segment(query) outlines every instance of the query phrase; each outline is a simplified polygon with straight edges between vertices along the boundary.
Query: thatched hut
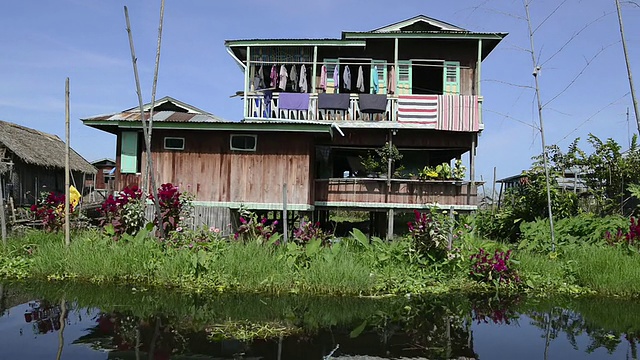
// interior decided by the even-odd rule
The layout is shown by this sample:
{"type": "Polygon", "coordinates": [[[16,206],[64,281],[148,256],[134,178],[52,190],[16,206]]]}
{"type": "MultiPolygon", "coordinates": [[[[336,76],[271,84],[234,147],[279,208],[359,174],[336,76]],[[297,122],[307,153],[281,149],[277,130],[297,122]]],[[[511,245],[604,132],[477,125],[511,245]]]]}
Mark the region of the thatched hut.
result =
{"type": "MultiPolygon", "coordinates": [[[[49,191],[64,192],[65,144],[61,139],[56,136],[8,122],[0,121],[0,175],[5,197],[12,197],[17,205],[24,205],[33,204],[39,193],[43,191],[49,191]]],[[[70,155],[70,167],[72,171],[72,181],[80,190],[85,175],[92,176],[96,173],[96,169],[92,165],[72,149],[70,155]]]]}

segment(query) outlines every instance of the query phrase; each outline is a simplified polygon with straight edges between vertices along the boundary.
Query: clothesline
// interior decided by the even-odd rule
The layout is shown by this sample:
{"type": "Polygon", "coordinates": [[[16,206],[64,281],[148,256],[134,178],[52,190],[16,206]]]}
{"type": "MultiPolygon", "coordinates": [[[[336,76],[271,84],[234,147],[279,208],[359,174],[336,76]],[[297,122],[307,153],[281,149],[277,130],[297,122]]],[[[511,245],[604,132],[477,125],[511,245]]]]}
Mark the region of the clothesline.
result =
{"type": "MultiPolygon", "coordinates": [[[[337,62],[339,63],[319,61],[315,65],[338,65],[342,66],[346,65],[367,66],[393,66],[396,64],[393,61],[381,63],[363,62],[337,62]]],[[[294,62],[290,61],[250,61],[250,65],[313,65],[315,62],[302,61],[298,61],[294,62]]],[[[416,62],[411,61],[410,66],[424,67],[445,68],[444,61],[443,59],[442,64],[423,64],[416,62]]],[[[459,65],[459,68],[464,69],[472,69],[468,66],[459,65]]],[[[399,60],[398,65],[405,65],[408,63],[402,63],[402,61],[408,61],[406,60],[399,60]]],[[[437,61],[435,60],[427,60],[430,61],[437,61]]],[[[426,61],[424,60],[418,60],[421,61],[426,61]]]]}

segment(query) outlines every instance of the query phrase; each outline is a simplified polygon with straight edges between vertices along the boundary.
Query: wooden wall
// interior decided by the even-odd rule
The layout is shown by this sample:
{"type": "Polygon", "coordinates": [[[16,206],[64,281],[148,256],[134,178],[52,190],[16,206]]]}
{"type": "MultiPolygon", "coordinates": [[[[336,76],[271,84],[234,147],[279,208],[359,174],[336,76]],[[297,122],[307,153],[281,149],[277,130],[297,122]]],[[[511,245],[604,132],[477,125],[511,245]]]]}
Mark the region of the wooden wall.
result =
{"type": "MultiPolygon", "coordinates": [[[[258,133],[256,152],[230,151],[230,132],[218,131],[186,131],[154,130],[152,147],[154,166],[156,170],[158,185],[170,182],[196,195],[196,201],[279,204],[283,200],[282,185],[287,182],[289,204],[313,204],[312,166],[315,154],[313,135],[297,133],[258,133]],[[163,140],[165,136],[185,138],[185,150],[165,150],[163,140]]],[[[140,175],[132,174],[119,174],[120,156],[118,149],[116,158],[118,169],[118,189],[140,180],[140,175]]],[[[232,132],[236,134],[256,134],[247,132],[232,132]]],[[[140,160],[146,161],[144,153],[140,160]]]]}
{"type": "MultiPolygon", "coordinates": [[[[396,133],[393,137],[393,144],[398,147],[422,149],[443,148],[451,149],[456,148],[469,150],[471,146],[473,134],[469,133],[413,129],[398,129],[396,133]]],[[[336,134],[332,140],[328,138],[319,140],[319,144],[337,146],[344,146],[381,147],[388,139],[389,133],[389,129],[365,129],[343,128],[344,136],[336,134]]]]}
{"type": "Polygon", "coordinates": [[[330,179],[326,180],[316,180],[315,201],[349,203],[347,202],[384,204],[413,204],[420,205],[425,204],[456,205],[477,205],[477,188],[471,188],[469,184],[458,185],[442,182],[427,182],[411,180],[394,180],[391,185],[391,191],[388,191],[386,181],[379,179],[330,179]]]}

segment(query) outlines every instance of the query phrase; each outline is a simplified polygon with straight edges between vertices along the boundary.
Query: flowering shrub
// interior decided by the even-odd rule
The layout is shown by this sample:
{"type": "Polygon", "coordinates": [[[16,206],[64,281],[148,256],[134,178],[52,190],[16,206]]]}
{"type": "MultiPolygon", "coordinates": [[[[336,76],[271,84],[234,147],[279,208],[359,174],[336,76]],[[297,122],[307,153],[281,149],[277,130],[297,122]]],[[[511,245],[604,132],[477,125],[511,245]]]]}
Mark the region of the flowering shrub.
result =
{"type": "MultiPolygon", "coordinates": [[[[62,194],[56,194],[53,192],[45,193],[47,192],[41,194],[41,196],[37,203],[31,206],[31,210],[34,214],[35,218],[42,221],[45,231],[51,232],[60,230],[64,223],[64,210],[65,196],[62,194]]],[[[70,212],[74,211],[73,205],[70,203],[70,212]]]]}
{"type": "MultiPolygon", "coordinates": [[[[183,208],[186,208],[189,202],[189,199],[181,193],[177,187],[170,183],[164,183],[158,190],[159,205],[161,210],[162,220],[162,226],[165,236],[168,237],[170,233],[181,227],[180,221],[184,219],[183,212],[183,208]]],[[[157,219],[154,219],[154,225],[159,226],[157,219]]],[[[153,200],[153,196],[151,195],[148,197],[153,200]]]]}
{"type": "Polygon", "coordinates": [[[605,240],[608,244],[613,246],[621,244],[625,244],[629,246],[640,246],[640,222],[633,217],[631,217],[630,221],[629,230],[625,233],[622,229],[618,229],[616,234],[614,235],[608,230],[605,235],[605,240]]]}
{"type": "Polygon", "coordinates": [[[261,244],[269,240],[273,235],[277,233],[275,228],[279,221],[275,220],[270,224],[267,224],[268,220],[263,216],[259,221],[257,214],[249,211],[242,211],[239,220],[240,224],[234,236],[234,239],[246,242],[251,241],[255,241],[260,244],[261,244]]]}
{"type": "Polygon", "coordinates": [[[180,249],[196,250],[201,249],[208,250],[211,244],[222,240],[222,232],[220,228],[214,226],[208,227],[202,227],[196,230],[186,230],[179,226],[173,232],[169,234],[165,243],[168,246],[180,249]]]}
{"type": "Polygon", "coordinates": [[[120,238],[123,234],[134,234],[143,226],[145,221],[144,214],[144,203],[142,199],[142,191],[135,185],[131,187],[126,187],[115,197],[110,194],[102,205],[101,210],[103,217],[101,226],[105,227],[105,231],[116,240],[120,238]]]}
{"type": "Polygon", "coordinates": [[[415,218],[415,222],[408,222],[408,227],[410,232],[410,236],[414,244],[416,251],[420,254],[429,256],[433,260],[442,260],[446,257],[448,241],[446,233],[442,230],[448,228],[447,221],[442,217],[438,218],[433,210],[424,213],[414,210],[415,218]]]}
{"type": "Polygon", "coordinates": [[[323,231],[320,227],[320,223],[318,222],[314,223],[310,221],[305,221],[304,219],[300,221],[300,226],[293,230],[293,241],[299,244],[303,245],[309,242],[317,239],[320,240],[322,245],[328,245],[332,234],[323,231]]]}
{"type": "Polygon", "coordinates": [[[497,285],[500,284],[506,284],[519,283],[520,279],[515,269],[509,266],[512,264],[511,255],[511,250],[507,251],[507,252],[496,250],[493,255],[481,248],[477,254],[471,255],[470,260],[471,258],[472,263],[470,275],[477,280],[483,282],[491,282],[497,285]]]}

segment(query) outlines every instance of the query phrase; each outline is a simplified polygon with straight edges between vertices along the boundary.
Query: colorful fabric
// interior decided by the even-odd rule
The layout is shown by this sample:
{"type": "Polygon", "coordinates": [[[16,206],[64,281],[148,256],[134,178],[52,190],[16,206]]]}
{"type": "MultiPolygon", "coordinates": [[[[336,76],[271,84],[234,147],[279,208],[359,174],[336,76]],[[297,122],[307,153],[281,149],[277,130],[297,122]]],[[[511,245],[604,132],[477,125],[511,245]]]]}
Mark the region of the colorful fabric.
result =
{"type": "Polygon", "coordinates": [[[439,103],[437,115],[437,121],[436,130],[475,132],[479,131],[479,122],[478,101],[477,96],[442,95],[440,95],[439,98],[439,103]]]}
{"type": "Polygon", "coordinates": [[[299,89],[301,93],[307,93],[308,91],[308,87],[306,69],[304,63],[301,67],[299,83],[299,89]]]}
{"type": "Polygon", "coordinates": [[[395,94],[396,92],[396,77],[395,66],[391,66],[390,73],[389,71],[388,88],[388,93],[391,94],[395,94]]]}
{"type": "Polygon", "coordinates": [[[320,82],[320,88],[325,91],[326,91],[327,87],[327,69],[325,65],[322,65],[321,69],[320,82]]]}
{"type": "Polygon", "coordinates": [[[309,93],[283,93],[285,92],[279,94],[279,100],[278,107],[279,109],[294,110],[308,110],[309,106],[309,93]]]}
{"type": "Polygon", "coordinates": [[[373,81],[373,94],[377,94],[379,91],[379,81],[378,70],[377,66],[373,66],[375,67],[372,70],[372,74],[371,74],[373,81]]]}
{"type": "Polygon", "coordinates": [[[398,122],[424,124],[435,128],[438,120],[438,95],[400,95],[398,98],[398,122]]]}
{"type": "Polygon", "coordinates": [[[382,113],[386,112],[387,106],[387,94],[359,94],[359,108],[361,112],[366,113],[382,113]]]}
{"type": "Polygon", "coordinates": [[[362,93],[365,91],[364,81],[364,77],[363,70],[362,66],[359,66],[358,71],[357,81],[356,86],[358,90],[362,93]]]}
{"type": "Polygon", "coordinates": [[[277,82],[278,74],[276,68],[276,64],[272,65],[270,73],[270,86],[271,88],[275,88],[277,84],[277,82]]]}

